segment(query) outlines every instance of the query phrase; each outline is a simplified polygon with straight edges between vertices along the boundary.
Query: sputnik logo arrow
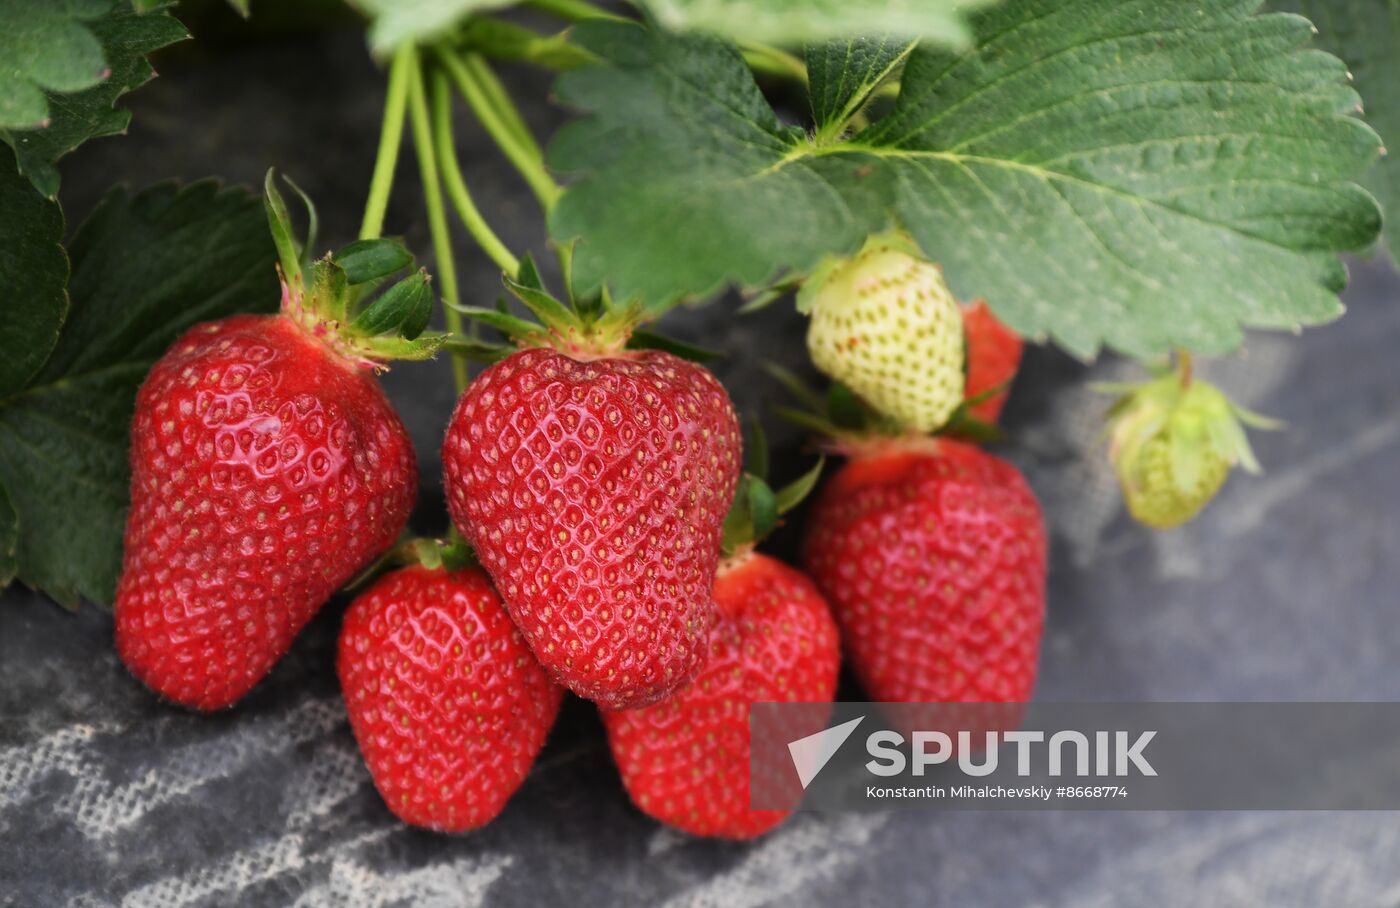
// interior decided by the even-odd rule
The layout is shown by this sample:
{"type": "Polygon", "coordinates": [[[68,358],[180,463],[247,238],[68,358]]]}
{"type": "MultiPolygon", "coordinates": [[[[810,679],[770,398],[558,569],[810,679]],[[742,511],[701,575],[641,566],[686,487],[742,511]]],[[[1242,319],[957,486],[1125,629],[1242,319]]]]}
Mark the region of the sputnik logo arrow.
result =
{"type": "Polygon", "coordinates": [[[787,746],[801,784],[804,790],[835,754],[864,718],[861,716],[854,719],[791,742],[787,746]]]}

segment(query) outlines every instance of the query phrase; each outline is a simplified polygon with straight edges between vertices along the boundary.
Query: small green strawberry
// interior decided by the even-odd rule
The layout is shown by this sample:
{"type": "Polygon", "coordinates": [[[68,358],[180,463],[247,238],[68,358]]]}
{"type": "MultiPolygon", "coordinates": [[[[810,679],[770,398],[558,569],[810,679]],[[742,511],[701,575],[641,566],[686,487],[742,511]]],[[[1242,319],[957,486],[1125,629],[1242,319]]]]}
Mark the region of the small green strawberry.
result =
{"type": "Polygon", "coordinates": [[[1166,530],[1190,521],[1214,496],[1237,463],[1252,473],[1260,472],[1241,423],[1258,428],[1275,428],[1279,424],[1236,406],[1216,387],[1192,377],[1189,358],[1182,356],[1179,367],[1142,384],[1106,388],[1122,394],[1110,410],[1110,459],[1118,474],[1128,510],[1143,525],[1166,530]]]}
{"type": "Polygon", "coordinates": [[[897,237],[873,237],[856,257],[828,264],[806,284],[799,298],[799,309],[812,315],[806,342],[816,368],[849,387],[881,413],[896,420],[906,430],[930,432],[945,424],[964,399],[964,335],[961,311],[938,266],[921,258],[909,242],[897,237]]]}

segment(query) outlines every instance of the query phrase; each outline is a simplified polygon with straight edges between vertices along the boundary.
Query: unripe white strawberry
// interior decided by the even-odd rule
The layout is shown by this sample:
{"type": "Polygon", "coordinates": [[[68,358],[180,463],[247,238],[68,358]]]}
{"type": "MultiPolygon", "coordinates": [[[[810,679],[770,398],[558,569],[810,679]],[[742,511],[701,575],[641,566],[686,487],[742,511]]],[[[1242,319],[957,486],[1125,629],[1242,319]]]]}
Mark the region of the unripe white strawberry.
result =
{"type": "Polygon", "coordinates": [[[964,338],[960,308],[937,266],[924,260],[898,240],[874,240],[854,258],[833,263],[808,282],[798,306],[812,315],[806,340],[814,364],[824,373],[849,387],[875,409],[911,431],[928,432],[943,426],[964,399],[964,338]]]}
{"type": "Polygon", "coordinates": [[[1262,428],[1277,428],[1280,424],[1235,405],[1217,388],[1191,375],[1189,358],[1182,358],[1178,370],[1164,370],[1156,379],[1137,385],[1100,386],[1122,394],[1110,411],[1110,459],[1118,475],[1129,513],[1140,523],[1158,529],[1170,529],[1189,521],[1214,497],[1236,464],[1255,474],[1260,470],[1241,424],[1262,428]]]}

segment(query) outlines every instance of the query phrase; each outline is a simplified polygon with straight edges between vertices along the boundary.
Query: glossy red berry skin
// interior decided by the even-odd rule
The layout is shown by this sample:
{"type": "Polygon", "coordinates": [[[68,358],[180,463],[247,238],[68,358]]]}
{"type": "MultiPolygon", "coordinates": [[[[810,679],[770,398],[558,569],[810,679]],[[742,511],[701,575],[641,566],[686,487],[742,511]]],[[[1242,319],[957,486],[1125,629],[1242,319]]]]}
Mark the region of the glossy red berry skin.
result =
{"type": "Polygon", "coordinates": [[[132,501],[126,526],[124,562],[114,607],[118,653],[132,673],[166,699],[204,711],[231,706],[264,677],[321,605],[368,561],[391,545],[405,524],[417,493],[416,463],[409,436],[374,378],[283,316],[241,316],[194,326],[156,363],[138,393],[131,433],[132,501]]]}
{"type": "Polygon", "coordinates": [[[452,572],[415,565],[388,573],[357,597],[345,617],[339,641],[337,668],[352,728],[377,789],[392,812],[406,823],[447,833],[478,828],[496,817],[526,777],[557,715],[563,694],[528,650],[485,574],[475,567],[452,572]]]}
{"type": "Polygon", "coordinates": [[[1028,700],[1034,687],[1045,608],[1046,538],[1038,502],[1014,466],[973,446],[950,440],[923,439],[860,452],[826,484],[808,516],[803,554],[805,567],[831,603],[851,667],[872,700],[895,702],[1007,702],[1028,700]]]}
{"type": "Polygon", "coordinates": [[[740,435],[732,404],[719,382],[706,370],[663,352],[647,351],[616,358],[578,359],[548,348],[522,350],[484,371],[462,396],[453,415],[442,450],[448,502],[453,521],[471,543],[533,651],[556,678],[580,695],[608,708],[634,707],[658,700],[689,680],[704,660],[704,642],[715,613],[711,595],[722,524],[738,481],[740,435]]]}
{"type": "MultiPolygon", "coordinates": [[[[1008,386],[1015,376],[1020,364],[1024,345],[1021,337],[997,319],[985,302],[980,300],[962,307],[966,346],[967,376],[965,390],[966,398],[973,399],[995,388],[1008,386]]],[[[1003,390],[968,408],[970,416],[987,423],[995,423],[999,417],[1008,395],[1008,390],[1003,390]]]]}
{"type": "MultiPolygon", "coordinates": [[[[757,702],[830,702],[835,695],[841,647],[829,608],[810,578],[770,557],[752,553],[725,563],[715,585],[715,597],[722,614],[710,636],[710,657],[693,682],[662,702],[639,709],[602,713],[611,748],[631,799],[644,812],[662,822],[696,835],[748,840],[782,823],[789,811],[750,809],[750,704],[757,702]]],[[[794,733],[792,738],[820,730],[819,726],[794,733]]]]}

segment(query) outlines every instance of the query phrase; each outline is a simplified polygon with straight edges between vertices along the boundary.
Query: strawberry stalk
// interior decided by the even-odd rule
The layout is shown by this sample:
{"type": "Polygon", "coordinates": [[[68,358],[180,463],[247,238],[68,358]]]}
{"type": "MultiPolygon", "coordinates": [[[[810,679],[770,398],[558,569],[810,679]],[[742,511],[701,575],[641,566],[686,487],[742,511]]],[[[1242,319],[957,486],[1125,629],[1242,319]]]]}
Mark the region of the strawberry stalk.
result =
{"type": "MultiPolygon", "coordinates": [[[[795,80],[805,85],[810,81],[805,63],[798,56],[773,46],[740,38],[737,43],[746,63],[757,73],[795,80]]],[[[526,0],[524,5],[555,16],[571,23],[592,19],[601,19],[613,21],[634,21],[613,13],[584,0],[526,0]]]]}
{"type": "Polygon", "coordinates": [[[483,127],[527,183],[547,214],[562,192],[544,166],[542,151],[525,129],[522,119],[479,55],[470,53],[461,58],[449,51],[439,49],[438,59],[483,127]]]}
{"type": "Polygon", "coordinates": [[[435,72],[432,89],[433,129],[437,157],[440,162],[448,199],[454,206],[463,224],[485,252],[506,275],[516,275],[521,264],[489,226],[474,202],[463,178],[456,152],[451,127],[451,104],[450,87],[445,76],[440,72],[435,72]]]}
{"type": "Polygon", "coordinates": [[[380,237],[402,141],[411,72],[414,64],[414,48],[406,44],[396,52],[390,65],[386,98],[381,135],[362,223],[359,235],[361,239],[374,239],[380,237]]]}
{"type": "MultiPolygon", "coordinates": [[[[442,282],[442,298],[447,326],[452,335],[461,335],[463,322],[454,309],[459,299],[456,272],[439,177],[423,75],[415,56],[409,79],[408,109],[421,175],[432,243],[442,282]]],[[[454,384],[458,393],[465,389],[469,381],[466,362],[462,356],[452,355],[452,368],[454,384]]]]}

